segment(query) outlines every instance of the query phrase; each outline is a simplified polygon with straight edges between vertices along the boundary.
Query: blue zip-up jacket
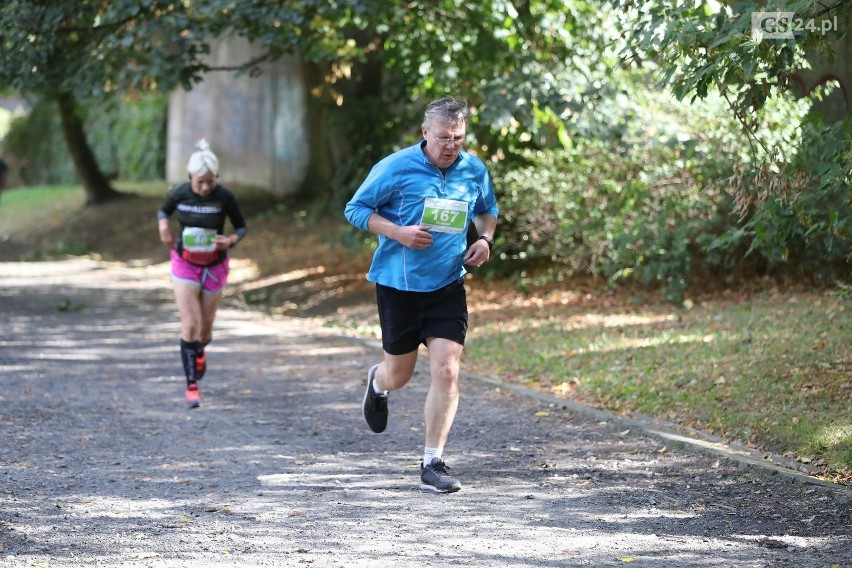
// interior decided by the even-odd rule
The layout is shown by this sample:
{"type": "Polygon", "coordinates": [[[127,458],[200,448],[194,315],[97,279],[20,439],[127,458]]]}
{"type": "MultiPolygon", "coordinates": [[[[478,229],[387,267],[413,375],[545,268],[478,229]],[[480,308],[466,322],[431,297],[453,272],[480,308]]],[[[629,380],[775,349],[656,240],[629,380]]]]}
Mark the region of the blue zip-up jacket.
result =
{"type": "Polygon", "coordinates": [[[417,250],[405,247],[395,240],[381,235],[367,277],[369,281],[405,291],[427,292],[439,289],[462,277],[466,272],[463,259],[467,246],[467,225],[480,214],[491,214],[496,218],[499,213],[491,179],[482,161],[477,157],[462,151],[453,164],[444,173],[428,159],[422,148],[425,142],[394,152],[376,164],[345,208],[344,215],[351,224],[361,229],[368,230],[368,221],[373,212],[400,226],[417,225],[421,223],[425,199],[431,197],[467,202],[467,223],[461,233],[432,232],[433,242],[429,248],[417,250]]]}

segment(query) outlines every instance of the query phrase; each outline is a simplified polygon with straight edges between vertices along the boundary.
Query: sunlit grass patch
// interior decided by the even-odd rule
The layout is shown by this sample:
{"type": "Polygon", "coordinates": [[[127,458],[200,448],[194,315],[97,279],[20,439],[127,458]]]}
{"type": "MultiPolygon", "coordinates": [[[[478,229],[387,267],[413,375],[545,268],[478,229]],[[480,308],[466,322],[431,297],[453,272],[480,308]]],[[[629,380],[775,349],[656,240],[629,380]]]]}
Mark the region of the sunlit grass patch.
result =
{"type": "Polygon", "coordinates": [[[827,448],[844,448],[848,451],[852,451],[852,424],[837,424],[823,428],[816,439],[820,444],[827,448]]]}
{"type": "Polygon", "coordinates": [[[852,363],[852,324],[848,302],[830,295],[799,296],[778,294],[737,302],[709,301],[688,312],[664,307],[584,312],[582,304],[552,308],[545,313],[483,323],[467,342],[466,359],[474,368],[496,373],[504,378],[621,413],[641,413],[720,435],[727,439],[819,463],[838,470],[852,470],[852,456],[848,441],[852,412],[849,368],[852,363]],[[828,432],[834,432],[831,444],[828,440],[828,432]]]}
{"type": "MultiPolygon", "coordinates": [[[[18,247],[17,259],[32,261],[66,255],[94,255],[100,257],[99,248],[115,243],[121,247],[140,230],[139,220],[144,211],[150,211],[148,219],[153,219],[159,199],[154,198],[164,196],[168,186],[163,182],[117,182],[112,185],[120,192],[133,198],[112,200],[104,204],[91,207],[86,207],[87,195],[81,185],[34,186],[9,189],[0,196],[0,239],[18,247]]],[[[155,232],[152,240],[157,242],[155,232]]]]}
{"type": "Polygon", "coordinates": [[[44,230],[54,228],[61,224],[67,212],[82,207],[85,202],[85,194],[80,186],[34,186],[4,190],[0,197],[0,236],[9,236],[15,233],[44,230]]]}

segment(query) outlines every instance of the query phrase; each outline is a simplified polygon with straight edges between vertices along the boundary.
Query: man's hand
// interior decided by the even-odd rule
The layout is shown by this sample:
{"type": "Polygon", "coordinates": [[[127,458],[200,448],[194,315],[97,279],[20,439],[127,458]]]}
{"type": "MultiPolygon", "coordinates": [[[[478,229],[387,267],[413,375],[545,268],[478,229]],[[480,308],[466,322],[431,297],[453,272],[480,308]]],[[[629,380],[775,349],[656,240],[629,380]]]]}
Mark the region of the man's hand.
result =
{"type": "Polygon", "coordinates": [[[490,246],[483,240],[475,240],[467,250],[464,257],[464,264],[475,267],[481,266],[490,259],[490,246]]]}
{"type": "Polygon", "coordinates": [[[432,234],[427,230],[427,226],[414,225],[408,226],[398,227],[391,236],[392,238],[408,248],[417,249],[426,249],[432,245],[432,234]]]}

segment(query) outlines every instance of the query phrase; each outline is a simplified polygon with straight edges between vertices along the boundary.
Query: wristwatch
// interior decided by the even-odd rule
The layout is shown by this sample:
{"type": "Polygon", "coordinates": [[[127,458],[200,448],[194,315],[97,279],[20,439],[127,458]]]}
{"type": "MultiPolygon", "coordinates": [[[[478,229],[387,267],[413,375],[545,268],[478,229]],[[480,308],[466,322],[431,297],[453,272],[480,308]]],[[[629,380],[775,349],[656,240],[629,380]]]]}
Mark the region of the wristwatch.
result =
{"type": "Polygon", "coordinates": [[[489,251],[493,251],[494,241],[492,238],[485,235],[480,235],[477,240],[483,240],[487,243],[489,247],[489,251]]]}

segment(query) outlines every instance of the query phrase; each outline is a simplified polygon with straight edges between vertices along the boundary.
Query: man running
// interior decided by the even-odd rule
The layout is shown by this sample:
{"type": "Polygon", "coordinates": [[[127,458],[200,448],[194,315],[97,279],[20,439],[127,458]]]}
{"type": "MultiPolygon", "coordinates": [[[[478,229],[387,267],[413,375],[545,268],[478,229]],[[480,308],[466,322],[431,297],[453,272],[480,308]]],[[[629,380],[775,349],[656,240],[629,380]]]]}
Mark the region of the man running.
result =
{"type": "Polygon", "coordinates": [[[445,97],[427,105],[421,129],[423,139],[417,144],[394,153],[377,163],[345,208],[345,216],[352,225],[378,234],[379,241],[367,278],[376,285],[384,354],[382,361],[369,369],[362,410],[370,430],[379,434],[385,430],[388,417],[388,392],[404,387],[413,376],[420,343],[426,344],[432,381],[425,401],[425,444],[421,469],[420,488],[441,493],[457,492],[462,485],[448,473],[442,453],[457,411],[459,396],[459,366],[468,325],[468,313],[463,279],[466,265],[480,267],[490,259],[498,212],[492,181],[481,159],[462,150],[470,117],[466,101],[445,97]],[[467,246],[467,231],[472,221],[479,238],[467,246]]]}

